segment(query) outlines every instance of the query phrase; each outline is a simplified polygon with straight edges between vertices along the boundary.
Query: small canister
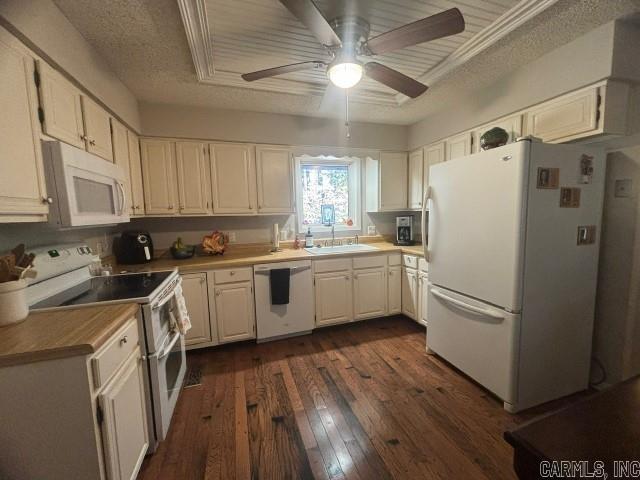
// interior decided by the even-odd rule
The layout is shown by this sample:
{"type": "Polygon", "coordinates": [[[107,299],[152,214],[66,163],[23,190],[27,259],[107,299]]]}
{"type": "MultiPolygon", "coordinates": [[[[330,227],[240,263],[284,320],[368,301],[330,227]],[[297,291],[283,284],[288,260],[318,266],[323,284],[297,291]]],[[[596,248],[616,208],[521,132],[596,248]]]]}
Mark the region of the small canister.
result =
{"type": "Polygon", "coordinates": [[[0,283],[0,326],[8,325],[22,321],[28,316],[29,311],[26,298],[26,291],[27,283],[25,279],[0,283]]]}

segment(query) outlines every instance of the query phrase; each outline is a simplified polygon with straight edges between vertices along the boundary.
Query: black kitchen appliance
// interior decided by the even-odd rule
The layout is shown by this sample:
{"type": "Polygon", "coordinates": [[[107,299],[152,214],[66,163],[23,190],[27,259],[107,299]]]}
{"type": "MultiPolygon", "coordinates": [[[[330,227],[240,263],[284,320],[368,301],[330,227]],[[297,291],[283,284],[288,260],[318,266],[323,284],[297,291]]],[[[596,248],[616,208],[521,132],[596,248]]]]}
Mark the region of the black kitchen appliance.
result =
{"type": "Polygon", "coordinates": [[[137,264],[150,262],[153,258],[154,251],[151,237],[148,232],[138,231],[124,231],[114,246],[114,250],[118,264],[137,264]]]}
{"type": "Polygon", "coordinates": [[[409,246],[414,244],[413,227],[413,216],[400,216],[396,218],[396,245],[409,246]]]}

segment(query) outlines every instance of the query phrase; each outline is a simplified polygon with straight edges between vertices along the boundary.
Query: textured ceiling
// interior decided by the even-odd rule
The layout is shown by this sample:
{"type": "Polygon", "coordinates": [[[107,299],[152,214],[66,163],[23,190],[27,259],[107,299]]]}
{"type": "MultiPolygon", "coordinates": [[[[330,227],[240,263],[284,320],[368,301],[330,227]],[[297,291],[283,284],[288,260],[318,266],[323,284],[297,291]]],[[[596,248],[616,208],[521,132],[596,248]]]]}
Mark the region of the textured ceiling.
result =
{"type": "MultiPolygon", "coordinates": [[[[303,95],[198,83],[176,0],[53,0],[82,34],[107,60],[115,72],[139,100],[146,102],[317,116],[339,117],[343,112],[337,105],[322,104],[322,95],[303,95]]],[[[602,24],[640,9],[640,0],[559,0],[558,2],[493,45],[489,51],[475,57],[437,81],[425,95],[399,106],[352,102],[350,109],[352,120],[386,123],[411,124],[448,105],[454,106],[460,91],[481,88],[508,72],[602,24]]],[[[317,1],[328,17],[332,8],[341,8],[337,0],[317,1]]],[[[488,1],[499,9],[513,3],[508,0],[488,1]]],[[[271,66],[265,59],[255,58],[255,69],[271,66]]],[[[414,3],[440,5],[448,2],[437,0],[414,3]]],[[[412,75],[411,65],[402,65],[402,70],[412,75]]],[[[244,13],[248,19],[256,13],[249,8],[244,13]]],[[[391,65],[394,59],[390,54],[384,62],[391,65]]],[[[415,12],[416,19],[423,16],[424,11],[415,12]]],[[[262,4],[264,0],[250,0],[256,4],[262,4]]],[[[455,42],[453,38],[437,42],[455,42]]],[[[472,6],[479,2],[466,1],[472,6]]],[[[388,25],[376,28],[386,30],[388,25]]],[[[227,0],[211,0],[223,3],[227,0]]]]}

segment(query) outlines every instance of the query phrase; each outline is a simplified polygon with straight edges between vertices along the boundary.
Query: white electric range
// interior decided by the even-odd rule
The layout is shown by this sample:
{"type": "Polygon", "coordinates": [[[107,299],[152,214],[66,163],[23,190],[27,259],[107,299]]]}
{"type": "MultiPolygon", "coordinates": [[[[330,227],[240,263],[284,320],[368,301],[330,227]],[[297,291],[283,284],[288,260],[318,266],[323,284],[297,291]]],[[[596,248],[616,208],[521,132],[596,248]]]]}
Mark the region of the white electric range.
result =
{"type": "Polygon", "coordinates": [[[69,244],[43,247],[35,250],[34,267],[38,273],[36,279],[31,280],[27,289],[27,298],[31,311],[76,308],[92,305],[124,303],[138,303],[141,307],[140,338],[145,340],[143,346],[146,374],[147,409],[149,420],[150,446],[148,451],[153,452],[157,446],[166,436],[186,372],[185,337],[178,332],[173,311],[175,290],[182,281],[176,270],[142,273],[130,273],[102,276],[91,276],[90,265],[99,260],[85,244],[69,244]]]}

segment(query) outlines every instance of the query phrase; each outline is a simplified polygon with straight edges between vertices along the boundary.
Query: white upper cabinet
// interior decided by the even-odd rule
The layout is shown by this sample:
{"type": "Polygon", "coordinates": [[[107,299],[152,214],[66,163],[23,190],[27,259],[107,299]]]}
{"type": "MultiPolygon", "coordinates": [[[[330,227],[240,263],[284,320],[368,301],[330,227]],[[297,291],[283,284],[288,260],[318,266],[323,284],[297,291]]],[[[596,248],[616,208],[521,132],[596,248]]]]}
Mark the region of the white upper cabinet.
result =
{"type": "Polygon", "coordinates": [[[108,112],[95,102],[82,94],[81,99],[84,122],[84,129],[86,137],[86,150],[109,161],[113,161],[113,151],[111,141],[111,131],[110,116],[108,112]]]}
{"type": "Polygon", "coordinates": [[[177,198],[175,174],[174,144],[170,141],[150,139],[141,139],[142,166],[146,215],[173,215],[177,212],[176,203],[177,198]]]}
{"type": "Polygon", "coordinates": [[[137,216],[144,215],[145,211],[144,202],[144,196],[140,150],[140,143],[137,135],[131,131],[127,129],[127,135],[130,170],[130,178],[131,198],[130,202],[132,215],[137,216]]]}
{"type": "Polygon", "coordinates": [[[424,153],[423,182],[425,189],[429,184],[429,171],[430,167],[438,163],[445,161],[445,142],[443,141],[424,147],[424,153]]]}
{"type": "Polygon", "coordinates": [[[113,160],[115,164],[119,166],[124,170],[126,178],[125,185],[125,203],[128,209],[130,215],[135,215],[134,205],[132,199],[132,192],[130,174],[130,160],[128,136],[128,129],[115,119],[111,118],[112,143],[113,149],[113,160]]]}
{"type": "Polygon", "coordinates": [[[472,148],[472,137],[471,132],[464,132],[464,133],[445,139],[446,147],[446,160],[451,160],[471,154],[472,148]]]}
{"type": "Polygon", "coordinates": [[[518,137],[522,136],[523,115],[517,114],[491,122],[476,128],[473,132],[473,153],[481,152],[480,143],[480,138],[483,134],[491,129],[496,127],[504,129],[508,133],[509,137],[507,142],[510,143],[514,142],[518,137]]]}
{"type": "Polygon", "coordinates": [[[222,143],[209,145],[211,161],[211,172],[214,208],[214,213],[231,214],[255,214],[257,210],[255,160],[254,153],[256,148],[252,145],[242,144],[229,144],[222,143]]]}
{"type": "Polygon", "coordinates": [[[546,142],[559,142],[572,137],[597,130],[598,124],[598,87],[591,87],[549,101],[529,109],[526,113],[526,122],[527,134],[540,138],[546,142]]]}
{"type": "Polygon", "coordinates": [[[380,156],[379,177],[379,211],[390,211],[407,209],[408,205],[408,184],[407,177],[408,169],[407,154],[404,152],[381,152],[380,156]]]}
{"type": "Polygon", "coordinates": [[[48,206],[45,200],[46,194],[37,115],[37,95],[33,82],[34,60],[2,33],[0,40],[0,95],[2,110],[0,117],[0,222],[29,221],[42,221],[48,212],[48,206]]]}
{"type": "Polygon", "coordinates": [[[195,142],[176,142],[175,146],[176,152],[176,158],[179,205],[179,213],[183,215],[204,214],[210,213],[211,209],[210,179],[209,164],[206,144],[195,142]]]}
{"type": "Polygon", "coordinates": [[[411,152],[409,155],[408,164],[408,209],[422,209],[423,193],[423,170],[424,166],[423,155],[423,149],[421,148],[411,152]]]}
{"type": "Polygon", "coordinates": [[[82,114],[81,95],[80,91],[59,73],[54,70],[44,62],[38,61],[38,67],[40,87],[40,100],[44,118],[42,125],[45,134],[80,148],[86,148],[84,126],[82,114]]]}
{"type": "Polygon", "coordinates": [[[294,213],[293,166],[292,152],[288,147],[268,146],[257,146],[256,151],[256,161],[258,208],[259,213],[284,214],[294,213]]]}

